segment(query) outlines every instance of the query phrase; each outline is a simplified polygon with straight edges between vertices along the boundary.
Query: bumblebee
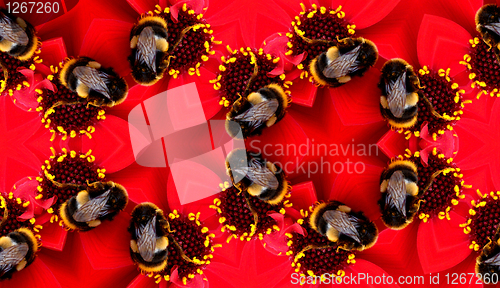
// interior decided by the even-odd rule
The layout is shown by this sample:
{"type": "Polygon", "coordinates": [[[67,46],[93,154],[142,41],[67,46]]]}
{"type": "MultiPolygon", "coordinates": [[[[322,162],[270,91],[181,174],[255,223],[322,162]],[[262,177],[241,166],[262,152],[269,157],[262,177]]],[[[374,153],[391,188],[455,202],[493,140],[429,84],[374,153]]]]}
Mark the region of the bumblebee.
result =
{"type": "Polygon", "coordinates": [[[13,273],[21,270],[32,263],[35,259],[36,253],[38,249],[38,241],[30,230],[26,228],[20,228],[0,238],[0,279],[10,279],[13,273]]]}
{"type": "Polygon", "coordinates": [[[16,17],[10,14],[4,9],[0,9],[0,51],[8,53],[11,56],[23,61],[25,61],[31,58],[38,47],[39,43],[39,39],[36,35],[34,27],[24,20],[19,17],[16,17]]]}
{"type": "Polygon", "coordinates": [[[138,22],[132,29],[130,35],[130,45],[132,52],[128,59],[132,69],[132,76],[136,82],[142,85],[152,85],[162,78],[164,73],[168,66],[168,56],[167,52],[169,48],[167,28],[167,23],[162,17],[156,16],[146,16],[138,21],[138,22]]]}
{"type": "Polygon", "coordinates": [[[336,201],[332,201],[327,203],[322,203],[316,206],[312,212],[309,221],[310,226],[320,234],[326,237],[340,247],[346,250],[363,250],[369,248],[374,245],[378,237],[378,230],[375,224],[368,219],[362,212],[356,212],[351,210],[351,208],[340,202],[336,201]]]}
{"type": "Polygon", "coordinates": [[[381,70],[381,78],[378,86],[382,93],[380,100],[380,109],[383,117],[387,119],[390,125],[395,128],[409,128],[415,125],[417,121],[418,109],[418,102],[420,97],[423,97],[419,89],[420,85],[419,79],[413,70],[412,66],[402,59],[396,58],[387,61],[383,66],[381,70]]]}
{"type": "Polygon", "coordinates": [[[85,102],[89,105],[98,106],[96,107],[105,106],[112,107],[122,103],[126,98],[128,91],[128,86],[124,79],[119,76],[112,68],[105,68],[99,63],[88,57],[80,57],[70,60],[65,63],[62,68],[59,77],[61,84],[77,94],[83,100],[75,103],[68,103],[58,102],[53,106],[58,106],[64,104],[76,104],[85,102]]]}
{"type": "Polygon", "coordinates": [[[244,138],[261,134],[262,130],[273,125],[285,116],[289,101],[287,96],[280,85],[275,84],[271,84],[260,89],[256,92],[252,92],[246,97],[241,97],[233,103],[231,110],[226,114],[226,130],[231,137],[238,138],[240,129],[244,138]]]}
{"type": "Polygon", "coordinates": [[[84,190],[80,191],[77,195],[72,197],[62,204],[59,211],[60,216],[66,226],[73,230],[86,231],[90,230],[100,225],[102,220],[112,220],[120,211],[124,210],[128,202],[128,195],[126,189],[121,185],[111,181],[109,182],[98,182],[92,183],[84,190]]]}
{"type": "Polygon", "coordinates": [[[330,47],[326,52],[324,52],[311,61],[309,68],[310,72],[317,83],[324,86],[335,87],[341,86],[351,80],[352,76],[363,76],[366,71],[375,64],[378,58],[378,51],[376,45],[371,41],[360,37],[358,38],[345,38],[338,41],[335,46],[330,47]]]}
{"type": "Polygon", "coordinates": [[[161,272],[167,265],[168,250],[169,240],[168,236],[169,228],[169,224],[164,215],[162,210],[152,203],[146,202],[138,205],[134,208],[131,214],[131,222],[128,230],[131,235],[130,248],[131,259],[137,264],[141,271],[148,273],[153,272],[161,272]]]}
{"type": "Polygon", "coordinates": [[[391,163],[382,173],[380,179],[380,190],[382,197],[378,202],[382,215],[381,219],[387,227],[398,230],[402,229],[412,222],[414,217],[418,210],[420,205],[418,182],[417,166],[413,162],[406,160],[398,160],[391,163]]]}
{"type": "Polygon", "coordinates": [[[498,61],[500,62],[500,22],[500,8],[494,4],[488,4],[481,7],[477,12],[475,17],[476,29],[481,35],[484,42],[492,49],[496,56],[498,61]]]}
{"type": "Polygon", "coordinates": [[[477,275],[477,277],[487,284],[497,284],[500,279],[500,232],[498,228],[495,234],[488,244],[485,245],[480,255],[476,259],[475,271],[477,275]]]}
{"type": "Polygon", "coordinates": [[[226,157],[226,170],[232,181],[233,185],[241,191],[246,191],[250,195],[258,198],[272,205],[275,205],[281,202],[288,191],[289,185],[283,170],[276,165],[263,159],[260,154],[246,151],[245,149],[235,149],[226,157]]]}

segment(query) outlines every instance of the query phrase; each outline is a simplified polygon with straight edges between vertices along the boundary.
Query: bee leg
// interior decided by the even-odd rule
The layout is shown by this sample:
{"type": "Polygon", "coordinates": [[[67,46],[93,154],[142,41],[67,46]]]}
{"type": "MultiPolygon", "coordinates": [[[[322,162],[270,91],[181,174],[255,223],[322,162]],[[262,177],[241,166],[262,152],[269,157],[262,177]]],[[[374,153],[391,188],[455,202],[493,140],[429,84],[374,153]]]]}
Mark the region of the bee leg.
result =
{"type": "Polygon", "coordinates": [[[135,240],[131,240],[130,243],[130,247],[134,253],[137,253],[138,252],[138,248],[137,243],[135,240]]]}
{"type": "Polygon", "coordinates": [[[327,232],[326,235],[329,240],[333,242],[337,242],[339,238],[339,234],[340,234],[338,230],[334,228],[330,228],[327,232]]]}
{"type": "Polygon", "coordinates": [[[351,212],[351,208],[345,205],[340,205],[336,210],[347,213],[350,213],[351,212]]]}
{"type": "Polygon", "coordinates": [[[130,42],[130,48],[132,49],[136,48],[138,40],[138,36],[133,36],[130,42]]]}
{"type": "Polygon", "coordinates": [[[156,249],[163,250],[165,250],[167,247],[169,243],[168,238],[166,237],[161,237],[156,240],[156,249]]]}
{"type": "Polygon", "coordinates": [[[273,115],[270,119],[266,121],[266,126],[269,127],[273,125],[274,125],[277,120],[277,119],[276,115],[273,115]]]}
{"type": "Polygon", "coordinates": [[[101,64],[95,61],[91,61],[87,63],[87,66],[92,68],[99,69],[101,68],[101,64]]]}
{"type": "Polygon", "coordinates": [[[24,29],[28,26],[27,25],[25,21],[19,17],[16,18],[16,23],[24,29]]]}
{"type": "Polygon", "coordinates": [[[88,226],[92,227],[96,227],[100,225],[101,223],[101,221],[97,219],[95,220],[94,220],[87,222],[88,226]]]}
{"type": "Polygon", "coordinates": [[[166,39],[162,38],[156,41],[156,49],[160,51],[164,52],[168,51],[169,45],[166,39]]]}
{"type": "Polygon", "coordinates": [[[386,191],[387,191],[388,183],[388,181],[387,180],[383,180],[380,186],[380,192],[383,193],[386,191]]]}
{"type": "Polygon", "coordinates": [[[16,265],[16,270],[19,271],[25,268],[25,267],[27,263],[26,259],[23,259],[20,263],[16,265]]]}
{"type": "Polygon", "coordinates": [[[414,196],[418,195],[418,189],[419,191],[417,184],[413,182],[406,184],[406,193],[410,195],[414,196]]]}
{"type": "Polygon", "coordinates": [[[341,83],[346,83],[351,80],[351,77],[349,75],[345,75],[347,76],[344,76],[337,78],[338,82],[341,83]]]}
{"type": "Polygon", "coordinates": [[[415,106],[417,104],[418,100],[418,94],[415,92],[408,94],[406,98],[406,106],[415,106]]]}

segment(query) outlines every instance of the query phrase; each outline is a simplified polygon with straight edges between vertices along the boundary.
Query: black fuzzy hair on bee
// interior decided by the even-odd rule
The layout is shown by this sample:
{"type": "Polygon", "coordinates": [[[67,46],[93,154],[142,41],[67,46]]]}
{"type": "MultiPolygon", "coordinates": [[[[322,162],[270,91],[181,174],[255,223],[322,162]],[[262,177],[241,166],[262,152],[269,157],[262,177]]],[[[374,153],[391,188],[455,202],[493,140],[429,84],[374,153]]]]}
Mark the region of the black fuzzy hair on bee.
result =
{"type": "MultiPolygon", "coordinates": [[[[8,13],[8,11],[4,9],[0,9],[0,18],[2,18],[4,23],[6,22],[10,22],[18,28],[20,27],[26,34],[28,40],[26,44],[16,43],[9,41],[8,37],[4,37],[0,36],[0,51],[6,52],[11,56],[23,61],[29,60],[33,55],[37,49],[40,45],[40,40],[36,35],[36,31],[32,25],[21,18],[8,13]]],[[[3,33],[6,34],[10,32],[4,31],[3,33]]],[[[12,31],[16,28],[8,30],[8,31],[12,31]]]]}
{"type": "MultiPolygon", "coordinates": [[[[71,59],[64,63],[59,75],[59,79],[62,85],[79,95],[83,100],[78,103],[86,102],[97,107],[104,106],[110,107],[121,104],[126,99],[128,91],[128,86],[125,80],[116,73],[113,68],[106,68],[91,58],[83,56],[71,59]],[[89,87],[87,80],[83,81],[75,73],[77,67],[88,67],[96,69],[98,73],[104,73],[108,75],[106,79],[106,88],[109,92],[109,98],[93,88],[95,87],[89,87]]],[[[74,103],[58,103],[59,104],[76,104],[74,103]]]]}
{"type": "Polygon", "coordinates": [[[14,244],[18,245],[26,243],[28,249],[22,261],[17,264],[9,266],[7,265],[3,271],[0,271],[0,279],[10,279],[15,272],[23,269],[31,264],[35,260],[36,256],[36,252],[38,251],[39,243],[34,235],[32,231],[23,227],[9,233],[7,236],[0,237],[0,253],[3,252],[14,244]],[[25,261],[24,266],[21,262],[25,261]]]}
{"type": "Polygon", "coordinates": [[[273,83],[261,88],[256,92],[246,93],[233,103],[231,110],[226,114],[226,130],[229,135],[234,138],[246,138],[252,136],[260,135],[264,129],[273,125],[280,121],[286,114],[286,110],[289,104],[289,99],[281,86],[273,83]],[[254,125],[249,121],[244,120],[248,119],[252,116],[249,115],[243,119],[238,119],[238,116],[242,115],[252,109],[257,104],[264,101],[270,101],[276,99],[278,106],[272,117],[264,121],[258,122],[254,125]]]}
{"type": "Polygon", "coordinates": [[[383,117],[388,121],[389,125],[397,129],[413,127],[417,122],[418,118],[418,100],[424,97],[419,89],[420,87],[420,82],[411,65],[410,65],[403,59],[396,58],[387,61],[383,66],[381,70],[381,77],[378,86],[381,91],[380,106],[380,110],[383,117]],[[405,86],[400,88],[405,89],[405,90],[401,96],[406,98],[400,100],[405,101],[402,116],[397,117],[393,114],[390,108],[389,95],[388,87],[394,90],[399,77],[406,73],[405,79],[401,79],[405,81],[405,86]],[[392,83],[389,86],[388,83],[392,83]]]}
{"type": "MultiPolygon", "coordinates": [[[[354,38],[347,37],[340,40],[333,46],[312,60],[309,65],[309,70],[313,77],[316,83],[323,86],[338,87],[349,81],[353,76],[363,76],[369,68],[374,66],[378,58],[378,50],[375,44],[371,41],[362,37],[354,38]],[[346,74],[341,77],[329,77],[328,75],[329,65],[335,60],[343,56],[357,48],[359,46],[360,48],[354,63],[349,65],[352,69],[339,74],[346,74]]],[[[331,71],[340,69],[341,64],[330,67],[331,71]]],[[[313,42],[316,40],[310,40],[313,42]]]]}
{"type": "Polygon", "coordinates": [[[105,183],[99,182],[92,183],[86,189],[81,191],[76,195],[72,197],[62,204],[59,210],[59,214],[63,221],[65,226],[72,230],[87,231],[93,229],[105,220],[113,220],[119,212],[124,210],[128,202],[128,195],[126,190],[122,185],[110,181],[105,183]],[[87,222],[80,222],[76,220],[74,216],[81,211],[87,202],[97,199],[109,190],[109,192],[104,209],[106,209],[107,214],[87,222]]]}
{"type": "Polygon", "coordinates": [[[498,61],[500,61],[500,52],[499,48],[500,38],[500,9],[497,5],[493,4],[488,4],[481,7],[476,13],[475,18],[476,29],[481,35],[484,42],[492,49],[496,56],[498,61]]]}
{"type": "Polygon", "coordinates": [[[402,229],[412,222],[414,217],[418,211],[420,204],[420,197],[423,191],[420,191],[417,185],[418,181],[417,167],[413,162],[406,160],[396,160],[389,164],[389,165],[382,173],[380,179],[380,189],[382,194],[381,198],[378,202],[382,214],[381,219],[387,227],[397,230],[402,229]],[[393,174],[398,171],[401,171],[404,177],[405,185],[404,198],[405,196],[404,214],[394,205],[394,201],[388,193],[388,184],[393,174]]]}
{"type": "Polygon", "coordinates": [[[331,201],[326,203],[322,203],[314,207],[309,219],[309,225],[317,232],[332,241],[332,246],[338,245],[340,247],[346,250],[363,250],[372,247],[375,243],[378,237],[378,230],[375,224],[366,217],[363,212],[356,212],[344,204],[338,201],[331,201]],[[340,211],[345,213],[350,216],[357,217],[359,226],[356,230],[359,235],[360,242],[359,242],[340,231],[340,233],[336,235],[337,239],[333,242],[331,238],[334,231],[324,216],[326,211],[340,211]]]}
{"type": "Polygon", "coordinates": [[[131,55],[128,58],[132,71],[131,75],[137,83],[148,86],[154,84],[163,77],[165,71],[168,67],[169,63],[168,51],[169,47],[168,39],[167,22],[162,17],[156,16],[147,16],[140,19],[136,25],[132,28],[130,35],[130,44],[132,51],[131,55]],[[150,29],[145,34],[150,38],[142,39],[141,35],[146,29],[150,29]],[[138,48],[138,41],[143,41],[142,46],[138,48]],[[144,52],[141,47],[145,47],[146,47],[144,52]],[[151,55],[151,53],[155,53],[155,55],[151,55]],[[148,63],[150,59],[152,63],[148,63]]]}

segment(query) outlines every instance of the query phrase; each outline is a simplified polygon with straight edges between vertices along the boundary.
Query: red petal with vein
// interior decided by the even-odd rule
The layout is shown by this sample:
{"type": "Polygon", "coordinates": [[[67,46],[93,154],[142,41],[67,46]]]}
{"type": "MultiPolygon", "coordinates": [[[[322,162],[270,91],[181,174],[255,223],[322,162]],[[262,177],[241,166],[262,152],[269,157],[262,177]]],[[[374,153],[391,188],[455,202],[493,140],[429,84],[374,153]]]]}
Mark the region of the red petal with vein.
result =
{"type": "Polygon", "coordinates": [[[105,120],[100,121],[96,126],[96,130],[92,135],[92,140],[87,137],[82,137],[82,151],[87,151],[92,148],[92,154],[95,156],[100,167],[106,169],[106,173],[112,173],[120,170],[132,164],[135,160],[130,141],[130,137],[128,123],[124,120],[111,115],[107,115],[105,120]],[[102,145],[102,143],[106,143],[106,145],[102,145]]]}
{"type": "MultiPolygon", "coordinates": [[[[357,283],[342,283],[341,286],[346,287],[400,287],[396,283],[388,284],[386,279],[385,284],[382,279],[387,278],[388,273],[378,266],[368,261],[362,259],[356,258],[356,264],[348,265],[345,270],[346,275],[353,276],[357,277],[357,283]],[[369,277],[373,277],[373,279],[380,279],[380,282],[373,281],[367,278],[369,277]],[[366,278],[363,281],[363,277],[366,278]],[[378,285],[374,283],[379,283],[378,285]]],[[[394,279],[394,282],[397,282],[397,279],[394,279]]],[[[337,286],[335,283],[334,287],[337,286]]]]}
{"type": "Polygon", "coordinates": [[[388,158],[393,158],[399,155],[403,155],[405,151],[408,147],[408,140],[406,140],[404,134],[398,133],[391,129],[387,131],[387,133],[378,141],[377,145],[388,158]]]}
{"type": "Polygon", "coordinates": [[[92,267],[97,270],[102,269],[111,269],[133,265],[133,263],[130,257],[129,247],[130,243],[127,230],[131,217],[122,211],[113,221],[104,221],[96,228],[88,232],[80,233],[81,242],[92,267]]]}
{"type": "Polygon", "coordinates": [[[202,275],[198,274],[192,279],[189,280],[186,284],[186,285],[183,284],[182,279],[179,278],[178,273],[176,268],[173,272],[172,270],[170,281],[178,287],[200,288],[209,287],[208,282],[204,280],[202,275]]]}
{"type": "Polygon", "coordinates": [[[38,258],[29,266],[18,272],[14,273],[11,280],[6,280],[1,283],[0,287],[30,287],[53,288],[62,287],[58,281],[54,276],[51,271],[44,263],[44,261],[38,258]]]}
{"type": "Polygon", "coordinates": [[[298,184],[294,184],[292,187],[292,191],[291,196],[289,199],[290,202],[293,203],[293,208],[300,211],[302,209],[305,211],[313,204],[318,200],[316,192],[312,181],[307,181],[309,182],[305,182],[298,184]]]}
{"type": "Polygon", "coordinates": [[[447,19],[431,15],[424,15],[417,38],[417,52],[421,68],[426,64],[430,69],[435,70],[451,68],[452,76],[466,69],[466,67],[458,62],[462,61],[465,54],[469,53],[470,47],[468,42],[471,36],[464,28],[454,22],[447,19]],[[443,49],[443,47],[448,47],[451,49],[443,49]]]}
{"type": "Polygon", "coordinates": [[[421,223],[419,229],[417,241],[418,241],[417,247],[419,256],[424,273],[433,273],[448,269],[456,265],[468,257],[471,251],[468,247],[470,243],[470,239],[467,235],[463,233],[463,229],[458,226],[467,220],[452,211],[450,214],[451,220],[440,220],[435,217],[426,223],[421,223]]]}
{"type": "Polygon", "coordinates": [[[62,37],[52,39],[48,40],[42,42],[43,49],[41,49],[40,57],[43,59],[43,63],[47,66],[53,65],[56,66],[65,58],[67,57],[66,47],[64,41],[62,37]]]}
{"type": "MultiPolygon", "coordinates": [[[[381,4],[379,1],[373,0],[366,1],[360,0],[351,0],[347,1],[345,0],[343,1],[332,1],[336,3],[340,2],[340,5],[342,5],[342,9],[346,14],[347,19],[349,19],[349,22],[355,24],[357,29],[362,29],[374,25],[388,15],[396,6],[401,0],[395,0],[385,1],[381,4]]],[[[333,7],[334,9],[337,7],[333,7]]]]}
{"type": "Polygon", "coordinates": [[[66,239],[68,232],[56,223],[52,223],[48,222],[43,227],[38,234],[40,234],[43,247],[48,248],[53,250],[62,251],[65,244],[66,239]]]}
{"type": "Polygon", "coordinates": [[[380,122],[385,121],[381,115],[379,106],[380,100],[380,91],[377,87],[380,78],[380,74],[376,69],[371,69],[362,77],[356,77],[346,84],[340,87],[333,89],[329,89],[335,108],[341,120],[344,125],[357,125],[380,122]]]}
{"type": "Polygon", "coordinates": [[[130,69],[127,57],[131,54],[129,37],[133,24],[131,23],[121,21],[104,19],[94,19],[90,25],[86,34],[79,54],[93,58],[105,67],[110,67],[114,68],[116,72],[122,76],[124,76],[130,72],[130,69]],[[113,50],[109,48],[113,46],[113,50]]]}
{"type": "Polygon", "coordinates": [[[262,157],[281,166],[290,178],[298,172],[295,168],[302,162],[303,155],[292,153],[288,154],[286,150],[287,145],[291,145],[297,148],[301,146],[306,147],[308,146],[307,137],[302,128],[294,119],[289,113],[281,121],[270,127],[264,130],[261,136],[253,137],[246,140],[247,150],[249,150],[262,153],[262,157]],[[276,150],[282,148],[281,152],[276,150]]]}
{"type": "Polygon", "coordinates": [[[264,249],[258,241],[250,241],[245,243],[241,255],[239,262],[235,265],[231,265],[220,263],[217,256],[213,258],[211,264],[207,266],[205,273],[210,282],[214,281],[219,284],[224,285],[222,287],[238,287],[242,288],[261,287],[273,287],[283,279],[288,276],[291,269],[290,263],[288,257],[281,257],[273,255],[264,249]]]}
{"type": "Polygon", "coordinates": [[[141,274],[138,274],[134,279],[127,287],[128,288],[157,288],[158,286],[159,285],[155,283],[154,279],[141,274]]]}
{"type": "Polygon", "coordinates": [[[294,109],[293,104],[297,104],[303,106],[312,107],[315,101],[316,96],[318,88],[306,79],[300,79],[299,76],[302,70],[297,69],[293,72],[287,75],[287,79],[293,80],[293,83],[289,90],[291,91],[292,107],[290,108],[294,109]]]}

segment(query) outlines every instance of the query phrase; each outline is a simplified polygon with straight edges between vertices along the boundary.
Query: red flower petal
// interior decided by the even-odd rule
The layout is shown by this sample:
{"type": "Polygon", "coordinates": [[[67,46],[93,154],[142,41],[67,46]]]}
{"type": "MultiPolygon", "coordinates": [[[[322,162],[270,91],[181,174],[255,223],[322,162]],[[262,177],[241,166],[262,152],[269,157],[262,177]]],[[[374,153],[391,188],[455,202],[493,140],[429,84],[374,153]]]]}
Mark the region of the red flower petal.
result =
{"type": "Polygon", "coordinates": [[[64,41],[62,37],[58,37],[50,40],[43,41],[42,44],[43,49],[41,49],[40,57],[43,59],[43,63],[47,66],[53,65],[55,66],[65,58],[67,57],[66,47],[64,41]]]}
{"type": "Polygon", "coordinates": [[[126,213],[122,212],[112,221],[104,221],[97,227],[90,231],[80,233],[81,242],[92,267],[97,270],[102,269],[111,269],[133,265],[130,255],[129,249],[130,245],[129,236],[127,229],[130,221],[130,217],[126,213]]]}
{"type": "Polygon", "coordinates": [[[126,287],[129,288],[157,288],[158,286],[159,285],[155,283],[154,279],[141,274],[134,278],[134,280],[126,287]]]}
{"type": "Polygon", "coordinates": [[[470,48],[468,42],[471,36],[466,30],[454,22],[447,19],[431,15],[424,15],[420,28],[417,40],[417,52],[421,68],[426,64],[430,69],[434,70],[451,68],[452,76],[466,69],[464,65],[459,64],[465,54],[469,53],[470,48]],[[449,49],[443,49],[443,47],[449,47],[449,49]]]}
{"type": "Polygon", "coordinates": [[[424,273],[435,273],[453,267],[462,261],[470,255],[471,251],[468,247],[470,243],[470,239],[467,235],[463,233],[463,228],[459,228],[459,224],[466,222],[465,219],[454,212],[450,212],[451,220],[440,220],[436,218],[431,219],[428,223],[421,223],[419,229],[417,241],[418,252],[424,273]]]}
{"type": "Polygon", "coordinates": [[[408,140],[406,140],[404,134],[395,132],[391,129],[379,140],[377,144],[384,154],[390,158],[393,158],[399,155],[403,155],[405,151],[408,147],[408,140]]]}
{"type": "MultiPolygon", "coordinates": [[[[396,6],[401,0],[392,0],[383,2],[383,4],[375,0],[366,1],[358,0],[350,0],[348,1],[333,1],[342,5],[342,9],[346,14],[348,18],[350,23],[355,24],[357,29],[361,29],[366,28],[373,25],[381,20],[389,14],[396,6]]],[[[334,9],[337,7],[333,7],[334,9]]]]}
{"type": "Polygon", "coordinates": [[[0,287],[31,287],[52,288],[61,287],[61,285],[58,281],[54,276],[49,268],[44,264],[43,260],[39,259],[35,259],[35,261],[29,266],[22,270],[18,272],[14,273],[11,280],[7,280],[0,284],[0,287]]]}
{"type": "Polygon", "coordinates": [[[122,76],[124,76],[130,72],[130,69],[127,57],[131,54],[129,36],[133,25],[131,23],[114,20],[102,19],[94,19],[90,25],[83,41],[79,54],[93,58],[105,67],[110,67],[114,68],[116,72],[122,76]]]}
{"type": "Polygon", "coordinates": [[[291,196],[289,199],[292,204],[293,202],[293,206],[297,211],[302,209],[305,211],[313,204],[318,200],[314,185],[312,181],[307,181],[309,182],[305,182],[298,184],[294,184],[292,190],[291,196]]]}
{"type": "Polygon", "coordinates": [[[293,85],[290,87],[292,103],[308,107],[312,107],[314,103],[316,96],[318,88],[306,79],[302,79],[298,78],[302,70],[297,69],[286,76],[293,81],[293,85]]]}
{"type": "Polygon", "coordinates": [[[112,173],[120,170],[132,164],[135,160],[130,141],[129,126],[128,122],[111,115],[107,115],[105,120],[101,121],[95,126],[96,130],[92,135],[92,140],[87,137],[82,137],[82,151],[92,150],[92,154],[96,157],[98,163],[101,168],[105,168],[107,173],[112,173]],[[102,143],[106,143],[106,145],[101,145],[102,143]]]}
{"type": "Polygon", "coordinates": [[[127,0],[128,3],[137,13],[142,14],[143,14],[154,9],[158,2],[157,0],[127,0]]]}
{"type": "Polygon", "coordinates": [[[352,282],[348,283],[342,283],[342,286],[347,287],[351,287],[355,284],[359,284],[359,287],[400,287],[396,283],[398,278],[395,278],[393,284],[388,284],[388,280],[384,283],[383,281],[377,282],[369,280],[368,277],[378,278],[382,280],[388,276],[387,272],[377,265],[365,260],[357,258],[355,264],[350,265],[345,269],[346,275],[351,276],[357,276],[357,282],[353,283],[352,282]],[[364,276],[366,279],[362,280],[364,276]],[[378,285],[374,283],[379,283],[378,285]]]}
{"type": "Polygon", "coordinates": [[[178,287],[200,288],[209,287],[208,283],[204,278],[202,275],[198,274],[192,279],[189,280],[186,284],[186,285],[183,284],[182,279],[179,278],[177,269],[176,268],[173,272],[172,270],[170,281],[178,287]]]}
{"type": "Polygon", "coordinates": [[[40,234],[43,247],[45,247],[53,250],[62,251],[65,244],[68,232],[56,223],[47,223],[43,227],[38,234],[40,234]]]}

